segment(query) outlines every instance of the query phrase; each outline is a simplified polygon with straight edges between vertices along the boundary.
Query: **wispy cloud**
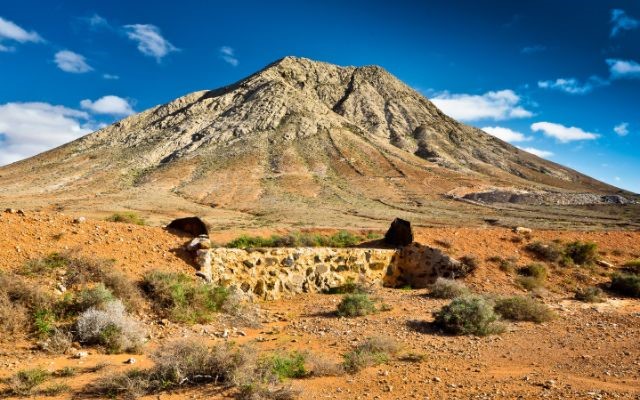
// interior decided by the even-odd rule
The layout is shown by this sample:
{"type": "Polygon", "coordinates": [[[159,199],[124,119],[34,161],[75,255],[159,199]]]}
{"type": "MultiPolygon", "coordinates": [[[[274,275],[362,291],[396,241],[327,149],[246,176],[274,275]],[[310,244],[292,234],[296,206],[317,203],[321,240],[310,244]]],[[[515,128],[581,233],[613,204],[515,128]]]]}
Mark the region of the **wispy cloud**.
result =
{"type": "Polygon", "coordinates": [[[444,92],[437,95],[430,100],[446,114],[456,119],[464,121],[474,121],[486,119],[497,120],[502,120],[520,118],[527,118],[533,116],[533,113],[520,105],[521,99],[513,90],[501,90],[487,92],[481,95],[463,94],[452,94],[444,92]]]}
{"type": "Polygon", "coordinates": [[[139,51],[148,56],[153,57],[159,62],[167,55],[172,52],[180,50],[174,46],[166,39],[162,35],[160,29],[156,26],[149,24],[133,24],[131,25],[125,25],[124,27],[127,37],[137,43],[137,47],[139,51]]]}
{"type": "Polygon", "coordinates": [[[555,154],[554,153],[550,151],[539,149],[531,147],[527,147],[521,148],[523,147],[517,147],[520,148],[520,149],[535,155],[542,158],[547,158],[551,157],[555,154]]]}
{"type": "Polygon", "coordinates": [[[3,132],[3,139],[0,143],[0,165],[7,164],[39,153],[73,140],[92,131],[88,113],[70,108],[40,102],[14,103],[0,104],[0,132],[3,132]]]}
{"type": "Polygon", "coordinates": [[[108,95],[102,97],[97,100],[93,101],[89,99],[82,100],[80,104],[82,108],[96,114],[104,114],[116,116],[130,115],[134,113],[134,111],[129,101],[120,97],[112,95],[108,95]]]}
{"type": "Polygon", "coordinates": [[[608,85],[610,82],[597,76],[591,76],[587,81],[581,82],[575,78],[559,78],[554,81],[552,80],[538,81],[538,88],[558,90],[567,93],[580,95],[589,93],[596,88],[608,85]]]}
{"type": "Polygon", "coordinates": [[[82,18],[89,26],[90,27],[94,29],[103,28],[109,28],[111,27],[107,19],[99,15],[94,13],[91,17],[82,18]]]}
{"type": "Polygon", "coordinates": [[[102,75],[103,79],[110,80],[117,80],[121,78],[117,75],[105,73],[102,75]]]}
{"type": "Polygon", "coordinates": [[[616,134],[620,136],[625,136],[629,134],[629,129],[628,131],[629,123],[625,122],[624,122],[615,126],[614,129],[613,129],[616,134]]]}
{"type": "Polygon", "coordinates": [[[8,41],[21,43],[32,42],[36,43],[45,41],[36,31],[27,31],[13,22],[0,17],[0,52],[7,52],[14,51],[16,47],[2,44],[3,41],[8,41]]]}
{"type": "Polygon", "coordinates": [[[232,48],[228,46],[224,46],[219,49],[219,54],[221,59],[222,59],[227,63],[235,67],[239,64],[239,60],[238,59],[235,55],[235,50],[232,48]]]}
{"type": "Polygon", "coordinates": [[[85,57],[81,55],[71,51],[67,50],[63,50],[56,53],[54,57],[54,61],[60,69],[66,72],[73,73],[85,73],[90,71],[94,69],[86,62],[85,57]]]}
{"type": "Polygon", "coordinates": [[[598,134],[585,131],[577,127],[567,127],[561,124],[546,122],[538,122],[531,125],[531,130],[535,132],[541,131],[546,136],[554,138],[560,142],[565,143],[573,141],[592,140],[599,138],[598,134]]]}
{"type": "Polygon", "coordinates": [[[520,51],[523,54],[529,55],[532,54],[543,52],[547,50],[546,46],[538,44],[537,45],[527,46],[522,48],[520,51]]]}
{"type": "Polygon", "coordinates": [[[632,60],[610,59],[605,60],[609,66],[610,71],[610,75],[612,79],[636,79],[640,78],[640,64],[637,62],[632,60]]]}
{"type": "Polygon", "coordinates": [[[528,141],[532,139],[531,137],[528,137],[524,134],[520,132],[512,130],[508,128],[497,126],[490,126],[481,128],[484,131],[504,141],[509,142],[519,142],[528,141]]]}
{"type": "Polygon", "coordinates": [[[612,9],[611,12],[611,16],[610,20],[611,24],[611,29],[610,36],[614,37],[626,30],[632,30],[637,29],[640,25],[640,21],[628,15],[624,10],[620,9],[612,9]]]}

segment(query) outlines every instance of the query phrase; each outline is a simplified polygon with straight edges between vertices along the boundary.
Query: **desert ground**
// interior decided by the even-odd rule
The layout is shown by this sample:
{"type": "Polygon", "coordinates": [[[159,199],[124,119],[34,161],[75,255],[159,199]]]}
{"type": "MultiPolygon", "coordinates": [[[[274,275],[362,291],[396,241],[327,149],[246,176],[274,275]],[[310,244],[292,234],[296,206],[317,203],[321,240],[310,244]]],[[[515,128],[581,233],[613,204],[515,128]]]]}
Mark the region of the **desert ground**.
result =
{"type": "MultiPolygon", "coordinates": [[[[430,289],[374,287],[369,295],[378,304],[384,304],[377,312],[357,317],[340,317],[334,313],[344,294],[304,293],[251,304],[255,320],[248,322],[220,313],[208,323],[181,323],[160,317],[148,298],[130,313],[148,329],[147,342],[135,353],[109,354],[103,347],[75,342],[60,355],[42,348],[39,338],[27,330],[14,334],[0,333],[0,395],[5,398],[82,398],[97,397],[85,389],[106,376],[153,367],[152,353],[177,340],[191,340],[212,345],[232,342],[261,354],[304,354],[307,373],[303,377],[283,379],[278,385],[289,388],[294,398],[316,399],[335,398],[370,399],[512,399],[517,398],[640,399],[640,301],[606,290],[610,275],[628,261],[640,258],[640,231],[571,231],[535,230],[524,237],[508,229],[488,226],[469,228],[415,228],[415,241],[442,249],[453,257],[472,255],[479,261],[476,269],[462,281],[471,292],[492,296],[531,295],[551,309],[554,317],[542,323],[505,321],[503,333],[484,336],[447,334],[433,324],[433,313],[452,301],[429,296],[430,289]],[[545,282],[529,293],[518,284],[518,272],[500,267],[498,258],[509,259],[516,267],[540,261],[524,248],[529,242],[578,241],[597,243],[598,263],[590,266],[565,266],[546,262],[547,275],[545,282]],[[349,372],[338,371],[345,355],[374,335],[394,343],[394,349],[384,361],[349,372]],[[44,381],[17,393],[15,374],[36,369],[46,371],[44,381]],[[589,303],[574,299],[575,289],[599,285],[605,289],[603,302],[589,303]]],[[[73,254],[78,257],[115,260],[112,268],[137,284],[147,272],[157,269],[194,275],[194,266],[182,247],[192,238],[173,234],[161,228],[93,219],[78,222],[78,216],[27,211],[23,214],[0,213],[0,270],[5,274],[17,273],[28,261],[40,259],[52,253],[73,254]]],[[[223,384],[186,382],[182,385],[139,395],[146,399],[217,398],[238,398],[238,387],[223,384]]],[[[286,232],[226,230],[212,233],[212,242],[223,244],[242,234],[263,235],[286,232]]],[[[26,276],[28,282],[52,294],[56,289],[56,277],[26,276]]],[[[125,391],[113,397],[125,398],[125,391]]]]}

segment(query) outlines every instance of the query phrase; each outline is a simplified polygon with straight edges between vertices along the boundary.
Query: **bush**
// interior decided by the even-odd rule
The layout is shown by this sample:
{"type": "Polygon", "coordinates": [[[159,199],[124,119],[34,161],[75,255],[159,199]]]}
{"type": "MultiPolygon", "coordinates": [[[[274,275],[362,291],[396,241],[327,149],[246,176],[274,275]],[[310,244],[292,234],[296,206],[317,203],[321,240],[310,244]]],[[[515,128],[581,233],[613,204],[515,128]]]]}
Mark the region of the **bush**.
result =
{"type": "Polygon", "coordinates": [[[523,276],[531,277],[539,281],[544,281],[547,277],[547,268],[542,264],[534,263],[525,266],[519,269],[518,273],[523,276]]]}
{"type": "Polygon", "coordinates": [[[37,395],[38,394],[45,396],[58,396],[64,393],[71,391],[71,389],[68,385],[57,383],[59,384],[54,384],[44,388],[37,391],[37,395]]]}
{"type": "Polygon", "coordinates": [[[430,296],[437,298],[444,299],[452,299],[469,293],[468,289],[465,285],[454,280],[439,277],[434,284],[430,285],[430,296]]]}
{"type": "MultiPolygon", "coordinates": [[[[308,372],[305,366],[306,356],[305,354],[298,352],[292,352],[288,354],[276,354],[262,359],[259,364],[259,369],[266,371],[266,376],[274,376],[281,380],[288,378],[301,378],[307,376],[308,372]]],[[[265,375],[265,373],[263,373],[259,375],[265,375]]]]}
{"type": "Polygon", "coordinates": [[[372,238],[370,234],[364,237],[343,230],[329,236],[318,234],[296,232],[283,236],[273,235],[269,237],[251,236],[243,235],[228,243],[225,247],[236,248],[249,248],[272,247],[334,247],[341,248],[354,246],[368,239],[372,238]]]}
{"type": "Polygon", "coordinates": [[[91,288],[85,288],[79,292],[74,302],[75,303],[73,307],[79,312],[83,312],[90,308],[101,308],[106,304],[115,300],[116,300],[112,293],[104,284],[101,283],[91,288]]]}
{"type": "Polygon", "coordinates": [[[126,223],[138,225],[145,225],[146,223],[145,219],[134,212],[116,212],[107,218],[106,220],[112,222],[126,223]]]}
{"type": "Polygon", "coordinates": [[[640,275],[640,260],[633,260],[624,264],[623,267],[625,271],[632,274],[636,274],[640,275]]]}
{"type": "Polygon", "coordinates": [[[625,296],[640,298],[640,275],[632,274],[618,273],[612,277],[610,285],[610,289],[615,292],[625,296]]]}
{"type": "Polygon", "coordinates": [[[493,262],[498,264],[500,269],[501,270],[508,273],[512,273],[515,270],[516,266],[517,258],[512,257],[507,259],[498,256],[494,256],[489,258],[488,257],[487,261],[493,262]]]}
{"type": "Polygon", "coordinates": [[[465,275],[475,270],[479,265],[479,261],[476,255],[466,255],[462,257],[461,256],[460,261],[464,267],[465,275]]]}
{"type": "Polygon", "coordinates": [[[597,287],[588,287],[586,288],[577,290],[575,293],[575,299],[580,301],[592,303],[600,302],[604,302],[604,294],[603,290],[597,287]]]}
{"type": "Polygon", "coordinates": [[[435,313],[435,325],[447,332],[453,334],[471,334],[481,336],[503,332],[503,327],[498,321],[498,317],[494,311],[492,306],[487,300],[482,297],[476,296],[466,296],[454,299],[451,303],[445,306],[439,311],[435,313]]]}
{"type": "Polygon", "coordinates": [[[343,355],[343,367],[346,372],[355,373],[367,367],[385,363],[394,355],[399,351],[400,347],[393,339],[378,336],[369,338],[355,348],[351,351],[343,355]]]}
{"type": "Polygon", "coordinates": [[[9,298],[6,293],[1,293],[3,288],[0,288],[0,336],[2,335],[13,336],[17,334],[22,333],[29,324],[29,319],[27,316],[28,311],[27,308],[20,304],[13,303],[9,298]]]}
{"type": "Polygon", "coordinates": [[[115,300],[104,305],[103,309],[91,308],[81,314],[78,319],[77,324],[77,334],[80,341],[89,344],[96,344],[104,346],[108,353],[135,352],[139,351],[143,344],[146,334],[144,329],[141,324],[127,315],[124,306],[121,301],[115,300]]]}
{"type": "Polygon", "coordinates": [[[545,244],[541,242],[537,241],[527,245],[524,250],[526,250],[534,255],[537,259],[545,261],[554,262],[558,261],[563,254],[561,247],[557,243],[553,243],[545,244]]]}
{"type": "Polygon", "coordinates": [[[376,306],[367,294],[351,294],[343,297],[342,301],[337,305],[337,313],[339,316],[352,317],[363,316],[376,312],[376,306]]]}
{"type": "Polygon", "coordinates": [[[309,367],[310,372],[309,373],[313,376],[340,376],[345,372],[343,366],[332,361],[328,359],[321,355],[314,353],[309,353],[306,358],[306,361],[309,367]]]}
{"type": "Polygon", "coordinates": [[[220,310],[228,296],[227,288],[200,283],[183,273],[173,273],[157,271],[152,271],[144,276],[142,285],[144,290],[151,299],[159,312],[174,321],[188,323],[203,323],[210,322],[213,318],[214,314],[220,310]]]}
{"type": "Polygon", "coordinates": [[[258,398],[295,398],[293,397],[281,397],[288,393],[294,395],[286,388],[279,388],[268,386],[275,377],[265,377],[272,371],[261,371],[256,362],[256,353],[240,348],[236,348],[230,342],[209,347],[200,342],[190,341],[177,341],[163,346],[152,357],[155,366],[146,370],[132,370],[126,373],[104,377],[85,388],[85,395],[119,398],[134,398],[147,394],[157,393],[186,385],[221,384],[231,387],[236,386],[240,387],[239,396],[249,399],[264,396],[258,398]]]}
{"type": "Polygon", "coordinates": [[[589,242],[585,243],[579,241],[575,241],[566,245],[564,253],[569,258],[575,263],[581,265],[590,264],[596,261],[597,257],[597,244],[589,242]]]}
{"type": "Polygon", "coordinates": [[[59,253],[52,253],[47,256],[39,259],[33,259],[28,261],[19,269],[18,273],[22,275],[33,276],[39,276],[47,274],[58,269],[66,267],[67,263],[67,258],[59,253]]]}
{"type": "Polygon", "coordinates": [[[34,388],[49,379],[50,373],[44,369],[38,368],[33,368],[35,369],[22,370],[11,377],[8,382],[8,390],[10,394],[17,396],[26,396],[32,393],[34,388]]]}
{"type": "Polygon", "coordinates": [[[547,321],[553,318],[553,313],[549,307],[542,303],[536,301],[530,297],[519,296],[497,299],[494,308],[495,312],[505,319],[516,321],[529,321],[539,323],[547,321]]]}

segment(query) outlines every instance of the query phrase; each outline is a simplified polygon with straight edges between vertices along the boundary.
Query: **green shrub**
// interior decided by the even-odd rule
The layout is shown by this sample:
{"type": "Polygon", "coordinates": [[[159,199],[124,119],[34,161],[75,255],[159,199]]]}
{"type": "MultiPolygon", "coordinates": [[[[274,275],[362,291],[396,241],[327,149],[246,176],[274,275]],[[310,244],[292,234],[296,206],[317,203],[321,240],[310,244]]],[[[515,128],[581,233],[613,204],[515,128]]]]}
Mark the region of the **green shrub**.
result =
{"type": "Polygon", "coordinates": [[[575,299],[580,301],[592,303],[600,302],[604,302],[604,294],[603,290],[597,287],[587,287],[587,288],[576,290],[575,295],[575,299]]]}
{"type": "Polygon", "coordinates": [[[33,389],[50,378],[50,373],[42,368],[33,368],[35,369],[22,370],[13,375],[8,381],[9,393],[16,396],[26,396],[32,393],[33,389]]]}
{"type": "Polygon", "coordinates": [[[469,293],[468,288],[464,284],[451,279],[448,279],[439,277],[434,284],[430,285],[430,296],[437,298],[444,299],[452,299],[469,293]]]}
{"type": "Polygon", "coordinates": [[[391,356],[396,354],[401,347],[394,340],[386,337],[377,336],[369,338],[355,348],[351,351],[343,355],[343,368],[346,372],[355,373],[367,367],[387,363],[391,356]]]}
{"type": "Polygon", "coordinates": [[[498,317],[494,311],[492,304],[482,297],[478,296],[463,296],[455,299],[450,303],[434,314],[435,318],[434,324],[447,332],[453,334],[471,334],[481,336],[503,332],[503,326],[498,322],[498,317]]]}
{"type": "Polygon", "coordinates": [[[144,276],[142,285],[144,290],[153,302],[159,313],[174,321],[189,323],[203,323],[210,322],[223,305],[229,294],[226,288],[198,282],[185,274],[156,271],[152,271],[144,276]]]}
{"type": "Polygon", "coordinates": [[[623,266],[624,270],[629,273],[633,274],[637,274],[640,275],[640,260],[631,260],[633,261],[626,262],[623,266]]]}
{"type": "Polygon", "coordinates": [[[579,241],[575,241],[566,245],[565,248],[564,254],[568,257],[573,260],[574,263],[581,265],[590,264],[596,261],[597,257],[597,244],[589,242],[584,243],[579,241]]]}
{"type": "Polygon", "coordinates": [[[146,223],[145,219],[134,212],[127,211],[125,212],[117,212],[108,217],[106,220],[112,222],[125,223],[139,225],[144,226],[146,223]]]}
{"type": "Polygon", "coordinates": [[[464,276],[465,275],[473,271],[478,267],[480,262],[479,261],[476,255],[466,255],[462,257],[461,256],[460,261],[462,264],[464,272],[464,276]]]}
{"type": "Polygon", "coordinates": [[[516,278],[516,283],[523,288],[529,291],[531,291],[541,287],[544,286],[544,282],[536,278],[528,276],[520,276],[516,278]]]}
{"type": "Polygon", "coordinates": [[[545,244],[541,242],[537,241],[527,245],[525,249],[536,257],[537,259],[545,261],[554,262],[558,261],[563,254],[562,249],[557,243],[551,243],[545,244]]]}
{"type": "Polygon", "coordinates": [[[622,273],[618,273],[612,277],[610,285],[610,289],[615,292],[621,294],[625,296],[640,298],[640,275],[622,273]]]}
{"type": "Polygon", "coordinates": [[[517,258],[512,257],[507,259],[497,256],[492,256],[487,259],[487,261],[497,263],[500,269],[501,270],[508,273],[512,273],[516,268],[516,266],[517,258]]]}
{"type": "Polygon", "coordinates": [[[47,256],[42,258],[29,260],[19,269],[18,273],[22,275],[33,276],[39,276],[47,274],[57,269],[66,268],[68,259],[67,257],[58,253],[52,253],[47,256]]]}
{"type": "Polygon", "coordinates": [[[376,306],[367,294],[351,294],[343,297],[342,301],[337,305],[337,313],[339,316],[352,317],[363,316],[376,312],[376,306]]]}
{"type": "Polygon", "coordinates": [[[289,378],[302,378],[308,375],[305,365],[306,358],[305,354],[298,352],[292,352],[288,354],[277,354],[266,357],[261,360],[258,368],[265,372],[261,373],[261,375],[272,375],[281,380],[289,378]]]}
{"type": "Polygon", "coordinates": [[[553,318],[553,313],[549,307],[542,303],[535,301],[532,297],[518,296],[503,298],[497,300],[494,307],[495,312],[505,319],[516,321],[529,321],[539,323],[547,321],[553,318]]]}
{"type": "Polygon", "coordinates": [[[59,383],[57,383],[41,389],[37,391],[37,394],[45,396],[58,396],[64,393],[72,391],[71,390],[71,389],[68,385],[59,383]]]}
{"type": "Polygon", "coordinates": [[[325,293],[332,294],[363,294],[368,292],[368,290],[363,282],[356,282],[353,277],[348,277],[345,283],[342,285],[334,287],[328,289],[325,293]]]}
{"type": "Polygon", "coordinates": [[[529,264],[519,269],[518,272],[521,276],[531,277],[539,281],[544,281],[547,277],[547,271],[546,267],[542,264],[536,263],[532,263],[534,264],[529,264]]]}
{"type": "Polygon", "coordinates": [[[36,335],[42,338],[49,336],[53,332],[55,328],[55,316],[51,310],[45,309],[39,309],[34,312],[33,317],[33,322],[34,330],[36,335]]]}
{"type": "Polygon", "coordinates": [[[250,248],[273,247],[334,247],[341,248],[354,246],[370,238],[370,234],[365,237],[353,234],[343,230],[329,236],[318,234],[296,232],[283,236],[273,235],[269,237],[251,236],[243,235],[227,243],[226,247],[235,248],[250,248]]]}
{"type": "Polygon", "coordinates": [[[93,307],[94,308],[100,308],[107,303],[108,303],[116,299],[115,298],[110,290],[102,283],[101,283],[91,288],[86,288],[80,291],[74,301],[75,304],[73,306],[77,312],[81,312],[93,307]]]}

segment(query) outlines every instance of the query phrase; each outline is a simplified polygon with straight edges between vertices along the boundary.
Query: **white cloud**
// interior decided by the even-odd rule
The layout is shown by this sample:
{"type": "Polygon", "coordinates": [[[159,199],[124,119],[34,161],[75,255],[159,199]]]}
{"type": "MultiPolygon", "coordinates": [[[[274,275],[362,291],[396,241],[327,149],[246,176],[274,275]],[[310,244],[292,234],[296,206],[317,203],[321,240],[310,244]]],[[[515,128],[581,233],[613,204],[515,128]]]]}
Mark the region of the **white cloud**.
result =
{"type": "Polygon", "coordinates": [[[110,80],[117,80],[121,78],[117,75],[105,73],[105,74],[102,75],[103,79],[110,80]]]}
{"type": "Polygon", "coordinates": [[[150,24],[135,24],[131,25],[125,25],[124,28],[129,39],[137,42],[137,47],[139,51],[148,56],[156,58],[156,61],[160,62],[162,58],[171,52],[178,51],[178,49],[162,36],[159,28],[150,24]]]}
{"type": "Polygon", "coordinates": [[[464,121],[473,121],[486,119],[501,120],[520,118],[525,118],[533,116],[532,112],[527,110],[520,105],[520,98],[513,90],[503,90],[499,91],[491,91],[481,95],[463,94],[451,94],[447,92],[441,93],[430,100],[446,114],[456,119],[464,121]]]}
{"type": "Polygon", "coordinates": [[[89,116],[86,112],[65,107],[38,102],[30,102],[28,103],[10,103],[0,104],[0,135],[4,138],[0,142],[0,165],[7,164],[42,152],[71,141],[92,131],[89,116]]]}
{"type": "Polygon", "coordinates": [[[553,152],[545,150],[543,150],[531,147],[524,147],[526,148],[519,147],[520,149],[535,155],[542,158],[548,158],[553,156],[554,154],[553,152]]]}
{"type": "Polygon", "coordinates": [[[522,133],[503,127],[495,126],[493,127],[486,127],[480,128],[484,131],[504,141],[509,142],[517,142],[528,141],[532,139],[526,136],[522,133]]]}
{"type": "MultiPolygon", "coordinates": [[[[15,41],[19,43],[34,42],[43,42],[43,39],[34,31],[27,31],[11,21],[4,19],[0,16],[0,41],[7,40],[15,41]]],[[[6,49],[10,48],[0,45],[0,48],[6,49]]],[[[0,50],[1,51],[8,51],[6,50],[0,50]]]]}
{"type": "Polygon", "coordinates": [[[626,136],[629,132],[628,128],[629,124],[629,123],[624,122],[619,124],[614,127],[614,132],[620,136],[626,136]]]}
{"type": "Polygon", "coordinates": [[[85,57],[81,55],[68,50],[64,50],[56,53],[54,57],[54,61],[60,69],[66,72],[73,73],[85,73],[94,69],[91,66],[87,64],[85,57]]]}
{"type": "Polygon", "coordinates": [[[86,18],[85,20],[89,25],[92,28],[106,27],[110,27],[110,26],[107,20],[103,17],[99,15],[94,13],[91,17],[86,18]]]}
{"type": "Polygon", "coordinates": [[[90,111],[96,114],[119,115],[130,115],[134,113],[134,111],[131,105],[127,100],[117,96],[111,95],[106,95],[95,101],[92,101],[88,99],[82,100],[80,104],[82,108],[90,111]]]}
{"type": "Polygon", "coordinates": [[[611,17],[610,21],[612,26],[610,36],[613,37],[617,36],[620,33],[625,30],[632,30],[637,29],[640,25],[640,21],[628,15],[624,10],[618,9],[612,9],[611,12],[611,17]]]}
{"type": "Polygon", "coordinates": [[[522,48],[521,51],[522,54],[527,54],[527,55],[546,51],[546,46],[537,44],[539,45],[537,45],[527,46],[522,48]]]}
{"type": "Polygon", "coordinates": [[[638,62],[631,60],[607,59],[606,61],[609,66],[612,79],[636,78],[640,78],[640,65],[638,62]]]}
{"type": "Polygon", "coordinates": [[[235,67],[239,64],[239,60],[236,58],[234,49],[228,46],[224,46],[219,49],[219,51],[220,57],[226,62],[231,65],[235,67]]]}
{"type": "Polygon", "coordinates": [[[599,137],[599,134],[588,132],[576,127],[567,127],[561,124],[546,122],[532,123],[531,128],[533,132],[541,131],[545,136],[552,137],[563,143],[566,143],[571,141],[586,140],[593,140],[599,137]]]}
{"type": "Polygon", "coordinates": [[[615,175],[614,180],[618,182],[621,181],[621,178],[617,176],[616,177],[615,175]]]}
{"type": "Polygon", "coordinates": [[[550,80],[538,82],[538,87],[545,89],[553,89],[562,91],[571,94],[586,94],[590,92],[595,88],[609,84],[609,82],[596,76],[591,76],[586,82],[582,83],[575,78],[560,78],[553,81],[550,80]]]}

